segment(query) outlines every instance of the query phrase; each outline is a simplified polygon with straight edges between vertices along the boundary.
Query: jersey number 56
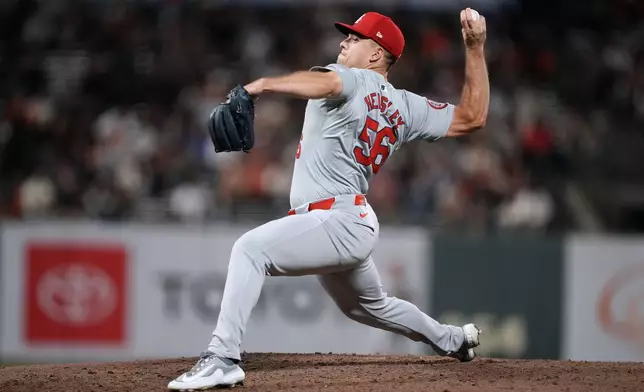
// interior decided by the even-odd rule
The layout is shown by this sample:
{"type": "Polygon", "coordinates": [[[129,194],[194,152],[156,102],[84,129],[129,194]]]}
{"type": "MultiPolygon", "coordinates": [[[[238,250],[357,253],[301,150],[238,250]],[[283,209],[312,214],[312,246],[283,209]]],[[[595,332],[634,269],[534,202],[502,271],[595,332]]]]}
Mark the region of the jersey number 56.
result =
{"type": "Polygon", "coordinates": [[[368,116],[366,122],[359,136],[359,140],[367,144],[365,146],[356,146],[354,149],[354,154],[358,163],[364,166],[371,166],[374,174],[378,173],[384,163],[387,159],[390,153],[389,145],[397,143],[397,138],[396,131],[391,127],[387,126],[379,129],[379,123],[368,116]],[[375,136],[373,146],[369,135],[369,131],[375,132],[375,136]],[[388,139],[386,144],[382,143],[386,137],[388,139]]]}

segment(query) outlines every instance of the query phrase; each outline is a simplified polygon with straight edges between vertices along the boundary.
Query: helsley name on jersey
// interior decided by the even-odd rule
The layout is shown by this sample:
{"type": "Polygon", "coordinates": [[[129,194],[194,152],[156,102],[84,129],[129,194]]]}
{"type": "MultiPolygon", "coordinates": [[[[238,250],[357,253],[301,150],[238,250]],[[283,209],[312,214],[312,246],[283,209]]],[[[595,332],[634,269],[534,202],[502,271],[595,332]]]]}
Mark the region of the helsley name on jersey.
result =
{"type": "MultiPolygon", "coordinates": [[[[369,111],[378,110],[383,114],[385,114],[392,104],[387,97],[382,95],[379,93],[371,93],[363,97],[369,111]]],[[[399,126],[406,124],[400,115],[399,110],[397,110],[387,117],[387,120],[395,132],[399,126]]]]}

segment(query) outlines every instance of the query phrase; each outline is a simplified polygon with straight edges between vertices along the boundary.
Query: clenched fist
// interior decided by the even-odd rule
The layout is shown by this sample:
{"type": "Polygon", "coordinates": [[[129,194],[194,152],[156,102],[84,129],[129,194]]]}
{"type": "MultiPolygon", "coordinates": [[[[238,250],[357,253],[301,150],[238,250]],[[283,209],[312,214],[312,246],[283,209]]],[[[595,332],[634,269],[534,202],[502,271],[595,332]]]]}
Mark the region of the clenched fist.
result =
{"type": "Polygon", "coordinates": [[[463,39],[467,47],[471,49],[475,48],[482,47],[486,39],[486,21],[484,17],[479,15],[477,11],[468,8],[460,12],[463,39]]]}

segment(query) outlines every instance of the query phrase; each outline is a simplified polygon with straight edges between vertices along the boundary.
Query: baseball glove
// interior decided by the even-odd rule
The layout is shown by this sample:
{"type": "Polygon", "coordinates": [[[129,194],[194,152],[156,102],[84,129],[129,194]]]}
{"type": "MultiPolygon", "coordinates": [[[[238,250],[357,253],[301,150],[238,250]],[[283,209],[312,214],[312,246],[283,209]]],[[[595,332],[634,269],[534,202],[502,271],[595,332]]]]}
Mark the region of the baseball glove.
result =
{"type": "Polygon", "coordinates": [[[214,145],[216,153],[223,152],[240,151],[249,152],[252,148],[254,144],[254,104],[252,96],[244,89],[242,85],[237,85],[229,93],[225,102],[217,105],[211,114],[209,119],[208,126],[209,134],[214,145]]]}

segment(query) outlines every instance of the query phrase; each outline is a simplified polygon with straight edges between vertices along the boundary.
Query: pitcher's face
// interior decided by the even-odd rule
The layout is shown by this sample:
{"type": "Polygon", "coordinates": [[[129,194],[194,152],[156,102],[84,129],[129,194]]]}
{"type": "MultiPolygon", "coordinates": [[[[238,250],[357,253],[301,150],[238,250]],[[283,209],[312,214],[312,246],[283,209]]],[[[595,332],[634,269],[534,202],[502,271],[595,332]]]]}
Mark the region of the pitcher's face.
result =
{"type": "Polygon", "coordinates": [[[376,46],[370,39],[362,38],[353,34],[349,34],[340,44],[340,52],[337,59],[337,63],[341,64],[349,68],[353,67],[358,68],[364,68],[369,64],[369,60],[376,50],[376,46]]]}

